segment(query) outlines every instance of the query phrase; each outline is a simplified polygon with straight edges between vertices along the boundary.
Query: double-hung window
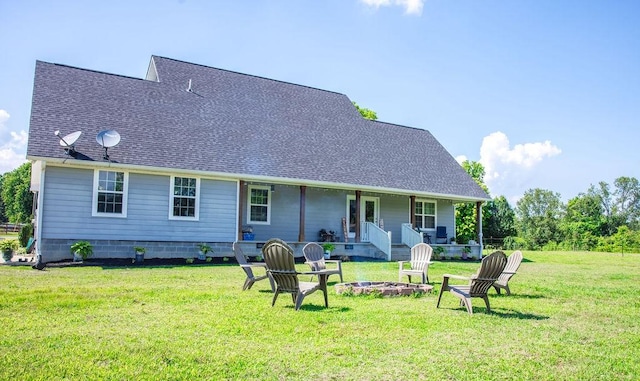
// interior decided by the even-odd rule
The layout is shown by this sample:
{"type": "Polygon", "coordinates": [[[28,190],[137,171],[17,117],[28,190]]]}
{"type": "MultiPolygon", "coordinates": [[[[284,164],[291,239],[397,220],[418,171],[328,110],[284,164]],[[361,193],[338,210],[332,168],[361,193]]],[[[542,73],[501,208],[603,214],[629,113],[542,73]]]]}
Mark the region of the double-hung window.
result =
{"type": "Polygon", "coordinates": [[[171,176],[170,210],[169,219],[178,219],[197,220],[199,217],[199,199],[200,179],[196,178],[171,176]]]}
{"type": "Polygon", "coordinates": [[[428,200],[416,200],[415,207],[415,213],[416,227],[423,230],[434,230],[436,226],[436,202],[428,200]]]}
{"type": "Polygon", "coordinates": [[[248,214],[247,219],[249,223],[258,224],[270,224],[270,209],[271,200],[270,187],[266,186],[260,186],[252,185],[248,187],[248,214]]]}
{"type": "Polygon", "coordinates": [[[94,171],[94,190],[92,212],[92,216],[119,217],[126,217],[127,213],[127,199],[128,173],[124,172],[100,170],[94,171]]]}

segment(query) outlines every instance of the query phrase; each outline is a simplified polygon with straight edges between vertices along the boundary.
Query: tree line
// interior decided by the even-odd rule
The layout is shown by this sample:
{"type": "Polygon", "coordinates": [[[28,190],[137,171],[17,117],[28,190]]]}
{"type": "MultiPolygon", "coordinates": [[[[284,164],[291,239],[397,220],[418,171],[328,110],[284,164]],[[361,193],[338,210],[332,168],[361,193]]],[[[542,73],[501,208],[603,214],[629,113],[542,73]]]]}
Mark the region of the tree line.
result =
{"type": "Polygon", "coordinates": [[[30,223],[32,216],[33,196],[30,190],[31,172],[31,163],[27,162],[14,170],[0,175],[0,223],[30,223]]]}
{"type": "MultiPolygon", "coordinates": [[[[602,181],[563,204],[560,193],[538,188],[527,190],[513,208],[504,196],[499,196],[484,204],[482,212],[482,231],[485,242],[497,241],[499,247],[506,249],[543,250],[578,250],[612,252],[640,252],[640,182],[634,177],[618,177],[611,185],[602,181]]],[[[475,237],[475,207],[471,204],[457,204],[456,209],[456,232],[459,242],[464,242],[475,237]]],[[[489,195],[488,189],[484,183],[484,168],[479,162],[465,161],[461,165],[489,195]]]]}

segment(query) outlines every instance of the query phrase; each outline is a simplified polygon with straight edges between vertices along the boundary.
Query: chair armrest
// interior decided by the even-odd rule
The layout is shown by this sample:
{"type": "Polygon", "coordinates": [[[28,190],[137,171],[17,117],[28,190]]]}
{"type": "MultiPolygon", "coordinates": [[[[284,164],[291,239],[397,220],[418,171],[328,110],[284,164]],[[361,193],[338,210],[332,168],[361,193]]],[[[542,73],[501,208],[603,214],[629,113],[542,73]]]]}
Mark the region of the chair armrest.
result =
{"type": "Polygon", "coordinates": [[[503,271],[502,274],[510,274],[512,275],[517,273],[514,271],[503,271]]]}
{"type": "Polygon", "coordinates": [[[248,263],[246,264],[241,264],[239,265],[243,268],[257,268],[259,267],[266,268],[266,263],[265,265],[255,264],[248,263]]]}
{"type": "Polygon", "coordinates": [[[248,262],[247,265],[253,267],[266,267],[266,263],[262,262],[248,262]]]}
{"type": "Polygon", "coordinates": [[[456,279],[463,280],[470,280],[471,278],[469,277],[456,275],[448,274],[444,274],[443,277],[446,278],[456,279]]]}

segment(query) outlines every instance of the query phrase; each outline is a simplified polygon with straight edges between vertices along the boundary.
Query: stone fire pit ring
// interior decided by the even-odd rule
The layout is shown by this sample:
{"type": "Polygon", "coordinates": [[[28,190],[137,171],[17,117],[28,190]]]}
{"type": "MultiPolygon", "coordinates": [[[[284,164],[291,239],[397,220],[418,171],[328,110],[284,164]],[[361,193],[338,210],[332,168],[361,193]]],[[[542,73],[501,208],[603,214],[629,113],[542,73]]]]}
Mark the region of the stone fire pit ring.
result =
{"type": "Polygon", "coordinates": [[[337,294],[342,294],[346,292],[352,292],[354,295],[369,294],[373,292],[378,292],[383,296],[407,296],[416,293],[429,293],[433,290],[433,286],[426,284],[415,284],[395,282],[382,282],[360,281],[361,282],[343,283],[339,283],[334,286],[337,294]]]}

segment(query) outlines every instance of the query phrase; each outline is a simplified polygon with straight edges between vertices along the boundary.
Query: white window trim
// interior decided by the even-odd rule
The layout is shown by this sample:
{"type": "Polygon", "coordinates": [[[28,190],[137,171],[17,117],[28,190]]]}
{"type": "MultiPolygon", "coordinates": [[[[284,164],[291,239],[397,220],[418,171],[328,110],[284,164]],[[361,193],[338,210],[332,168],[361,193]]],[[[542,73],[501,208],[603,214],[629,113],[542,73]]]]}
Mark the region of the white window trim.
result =
{"type": "Polygon", "coordinates": [[[247,195],[247,217],[246,219],[248,224],[265,225],[270,225],[271,205],[272,200],[272,196],[271,187],[269,186],[253,185],[249,185],[247,195]],[[251,191],[254,189],[267,190],[268,194],[267,213],[267,221],[255,221],[251,220],[251,191]]]}
{"type": "MultiPolygon", "coordinates": [[[[424,231],[435,232],[438,225],[437,221],[438,209],[438,203],[436,200],[428,199],[416,199],[416,204],[419,202],[425,203],[425,202],[429,203],[433,203],[435,208],[434,209],[434,228],[422,228],[421,231],[424,231]]],[[[415,215],[415,210],[413,210],[413,214],[415,215]]]]}
{"type": "Polygon", "coordinates": [[[199,212],[201,187],[201,183],[200,178],[196,177],[182,176],[177,176],[173,175],[170,176],[169,191],[169,205],[168,216],[169,220],[178,220],[195,221],[199,221],[199,212]],[[195,208],[194,217],[182,216],[174,216],[173,213],[174,197],[175,199],[174,190],[175,177],[182,178],[196,178],[196,185],[195,208]]]}
{"type": "Polygon", "coordinates": [[[127,218],[128,192],[129,172],[120,170],[115,170],[95,169],[94,172],[93,193],[92,202],[92,216],[95,217],[123,218],[127,218]],[[99,174],[101,171],[106,172],[120,172],[124,174],[123,193],[123,200],[122,213],[101,213],[97,211],[98,197],[99,189],[98,191],[99,181],[99,174]]]}

